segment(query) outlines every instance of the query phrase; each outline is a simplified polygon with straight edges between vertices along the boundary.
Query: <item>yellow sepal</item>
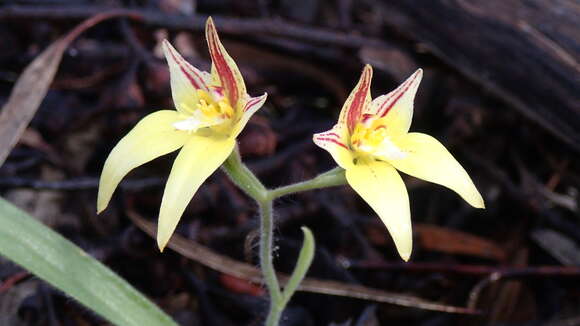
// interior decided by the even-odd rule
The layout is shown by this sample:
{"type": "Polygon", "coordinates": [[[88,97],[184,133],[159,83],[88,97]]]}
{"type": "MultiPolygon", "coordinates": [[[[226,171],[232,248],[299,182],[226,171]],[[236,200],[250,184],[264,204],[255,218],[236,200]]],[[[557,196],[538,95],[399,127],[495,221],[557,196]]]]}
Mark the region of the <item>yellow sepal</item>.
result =
{"type": "Polygon", "coordinates": [[[392,166],[385,162],[375,161],[368,161],[366,162],[360,162],[350,167],[346,170],[346,177],[349,184],[369,205],[379,216],[387,228],[391,236],[402,259],[408,261],[412,251],[412,230],[410,216],[409,200],[406,188],[399,174],[392,166]]]}
{"type": "Polygon", "coordinates": [[[106,208],[114,191],[123,177],[133,169],[158,157],[174,151],[183,146],[189,137],[186,132],[175,130],[172,125],[179,119],[179,115],[177,111],[169,110],[162,110],[150,114],[145,117],[124,137],[119,142],[110,153],[104,165],[100,178],[97,203],[97,214],[106,208]]]}
{"type": "Polygon", "coordinates": [[[394,167],[403,172],[410,175],[424,180],[442,185],[454,191],[472,206],[478,208],[485,208],[483,199],[465,170],[441,143],[434,138],[426,134],[418,133],[410,133],[396,140],[396,144],[403,152],[407,153],[405,158],[389,161],[394,167]]]}
{"type": "Polygon", "coordinates": [[[200,186],[214,171],[218,169],[230,154],[235,146],[235,138],[229,138],[203,137],[201,136],[193,135],[182,148],[173,164],[163,195],[159,216],[157,239],[160,250],[163,250],[169,240],[175,229],[188,204],[200,186]]]}

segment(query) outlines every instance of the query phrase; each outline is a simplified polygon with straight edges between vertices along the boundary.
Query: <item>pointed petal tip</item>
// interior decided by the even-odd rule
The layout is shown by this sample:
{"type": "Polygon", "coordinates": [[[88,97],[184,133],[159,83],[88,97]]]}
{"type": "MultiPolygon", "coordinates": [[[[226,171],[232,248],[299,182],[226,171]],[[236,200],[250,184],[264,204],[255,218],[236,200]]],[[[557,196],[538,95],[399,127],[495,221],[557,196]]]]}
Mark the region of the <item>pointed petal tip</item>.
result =
{"type": "Polygon", "coordinates": [[[169,53],[173,47],[169,41],[170,40],[164,39],[163,38],[162,45],[162,49],[163,51],[165,56],[167,57],[169,53]]]}
{"type": "Polygon", "coordinates": [[[259,96],[255,97],[256,98],[258,99],[256,103],[260,107],[262,107],[267,99],[268,95],[268,93],[267,92],[263,92],[265,93],[259,96]],[[262,104],[259,104],[260,103],[262,104]]]}
{"type": "Polygon", "coordinates": [[[166,246],[169,240],[170,239],[162,239],[158,237],[157,240],[158,250],[159,248],[160,253],[163,253],[166,246]]]}
{"type": "Polygon", "coordinates": [[[105,201],[102,197],[104,196],[101,194],[99,194],[97,198],[97,207],[96,211],[97,215],[101,213],[106,209],[108,205],[108,201],[105,201]]]}
{"type": "Polygon", "coordinates": [[[209,50],[212,63],[212,73],[213,77],[220,80],[221,85],[224,89],[226,95],[229,99],[232,105],[237,105],[238,101],[242,99],[247,92],[245,86],[243,78],[235,62],[227,52],[220,40],[218,32],[214,24],[212,19],[208,18],[206,25],[205,35],[209,50]]]}
{"type": "Polygon", "coordinates": [[[485,209],[485,204],[484,199],[471,180],[472,179],[469,179],[471,186],[468,191],[460,192],[457,193],[471,206],[478,209],[485,209]]]}
{"type": "Polygon", "coordinates": [[[211,16],[206,20],[205,30],[206,36],[207,39],[209,35],[210,34],[217,36],[217,32],[214,21],[213,20],[211,16]]]}
{"type": "Polygon", "coordinates": [[[406,243],[408,241],[395,241],[395,244],[398,252],[401,258],[406,262],[408,262],[412,253],[412,241],[408,243],[406,243]],[[405,243],[401,243],[404,242],[406,242],[405,243]]]}
{"type": "Polygon", "coordinates": [[[478,198],[476,198],[473,202],[469,202],[471,203],[469,204],[475,208],[482,209],[486,209],[484,200],[483,199],[481,195],[479,194],[478,198]]]}
{"type": "Polygon", "coordinates": [[[167,233],[167,230],[164,230],[160,229],[160,224],[158,224],[157,236],[156,239],[158,248],[161,254],[162,253],[163,253],[173,234],[173,232],[167,233]]]}
{"type": "Polygon", "coordinates": [[[415,84],[419,84],[421,82],[423,75],[423,70],[424,69],[420,68],[416,70],[413,75],[415,76],[414,81],[415,84]]]}
{"type": "MultiPolygon", "coordinates": [[[[166,219],[162,218],[163,216],[161,211],[160,213],[157,228],[156,241],[159,250],[162,254],[170,239],[174,232],[175,228],[174,226],[167,226],[166,219]]],[[[163,211],[163,199],[162,202],[162,206],[159,210],[163,211]]]]}
{"type": "Polygon", "coordinates": [[[373,70],[372,66],[369,64],[365,64],[361,77],[361,79],[368,79],[372,78],[373,70]]]}
{"type": "Polygon", "coordinates": [[[246,104],[246,110],[250,107],[248,106],[253,106],[259,103],[263,103],[259,106],[261,107],[266,100],[269,93],[265,92],[263,94],[258,96],[252,97],[250,97],[246,104]]]}
{"type": "Polygon", "coordinates": [[[172,57],[174,56],[174,52],[177,52],[170,42],[166,39],[165,38],[162,42],[162,50],[165,57],[168,62],[175,61],[177,61],[172,57]]]}
{"type": "Polygon", "coordinates": [[[162,50],[165,57],[168,63],[173,63],[180,67],[182,66],[182,61],[185,61],[181,55],[177,50],[171,43],[169,40],[165,39],[162,42],[162,50]]]}
{"type": "Polygon", "coordinates": [[[372,80],[373,72],[372,66],[366,63],[361,73],[360,78],[343,105],[339,118],[339,124],[346,124],[350,133],[353,131],[356,124],[360,119],[362,113],[370,102],[371,100],[370,88],[372,80]]]}
{"type": "Polygon", "coordinates": [[[209,16],[206,21],[206,29],[209,26],[213,26],[211,27],[215,26],[213,20],[214,19],[210,16],[209,16]]]}

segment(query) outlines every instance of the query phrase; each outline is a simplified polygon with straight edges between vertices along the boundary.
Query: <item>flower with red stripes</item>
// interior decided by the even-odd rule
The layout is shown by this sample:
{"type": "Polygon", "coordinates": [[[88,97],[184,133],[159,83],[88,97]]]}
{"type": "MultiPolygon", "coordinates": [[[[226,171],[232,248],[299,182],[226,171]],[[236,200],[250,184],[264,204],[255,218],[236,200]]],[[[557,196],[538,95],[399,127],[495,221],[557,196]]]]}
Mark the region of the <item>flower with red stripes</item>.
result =
{"type": "Polygon", "coordinates": [[[97,204],[97,209],[99,213],[106,208],[114,191],[123,177],[133,169],[160,156],[180,149],[166,184],[160,208],[157,240],[159,248],[163,250],[174,231],[187,205],[200,186],[227,158],[232,152],[236,143],[236,138],[243,129],[252,115],[264,104],[267,94],[257,97],[250,97],[247,93],[243,78],[236,64],[226,51],[220,41],[213,20],[209,18],[206,24],[206,37],[212,62],[211,73],[198,70],[183,59],[167,40],[163,41],[163,50],[169,66],[171,89],[175,110],[164,110],[153,112],[142,119],[113,149],[106,160],[100,180],[97,204]]]}
{"type": "Polygon", "coordinates": [[[347,182],[369,205],[379,216],[386,226],[394,241],[400,256],[407,262],[412,252],[412,235],[408,194],[405,186],[397,170],[418,178],[445,186],[458,194],[473,207],[484,208],[484,201],[465,170],[438,140],[423,133],[408,132],[411,124],[413,112],[413,101],[422,77],[422,69],[418,70],[395,90],[372,100],[370,90],[373,71],[371,65],[366,65],[358,82],[343,106],[338,122],[331,130],[314,135],[313,139],[316,144],[330,153],[339,166],[345,169],[347,182]]]}

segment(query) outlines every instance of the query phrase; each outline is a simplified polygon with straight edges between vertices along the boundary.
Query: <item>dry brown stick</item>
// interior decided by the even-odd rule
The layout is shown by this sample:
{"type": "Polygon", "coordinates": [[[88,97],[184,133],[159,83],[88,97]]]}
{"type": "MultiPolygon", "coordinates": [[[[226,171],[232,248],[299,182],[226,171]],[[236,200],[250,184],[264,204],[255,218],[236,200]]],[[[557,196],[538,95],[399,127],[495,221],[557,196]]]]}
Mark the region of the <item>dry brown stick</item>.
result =
{"type": "MultiPolygon", "coordinates": [[[[229,34],[241,35],[278,36],[351,48],[358,48],[362,46],[370,46],[388,48],[393,47],[380,39],[366,37],[353,33],[343,33],[320,28],[314,28],[273,19],[243,19],[214,16],[214,20],[219,27],[220,31],[229,34]]],[[[142,22],[147,24],[172,29],[184,29],[203,32],[207,15],[192,15],[188,16],[165,14],[158,11],[135,9],[125,9],[97,6],[62,7],[54,6],[27,6],[15,5],[3,7],[0,11],[0,20],[17,19],[71,20],[78,20],[90,17],[105,10],[116,9],[124,14],[139,18],[142,22]]]]}
{"type": "Polygon", "coordinates": [[[31,120],[45,96],[57,70],[64,52],[67,47],[76,37],[87,29],[105,20],[117,17],[126,16],[133,17],[133,14],[129,13],[114,11],[102,12],[84,21],[63,37],[54,42],[27,66],[15,84],[7,101],[0,113],[0,165],[2,165],[8,155],[19,139],[31,120]]]}
{"type": "Polygon", "coordinates": [[[468,297],[468,307],[475,309],[480,296],[483,290],[491,284],[498,281],[505,276],[501,273],[497,272],[491,274],[487,277],[478,282],[471,291],[468,297]]]}
{"type": "MultiPolygon", "coordinates": [[[[313,278],[305,278],[297,290],[301,291],[361,299],[427,310],[461,314],[480,314],[478,310],[446,305],[434,302],[427,301],[417,297],[388,292],[359,285],[342,283],[337,281],[322,280],[313,278]]],[[[174,234],[167,246],[185,257],[200,263],[219,272],[252,282],[262,284],[261,270],[253,266],[216,253],[210,249],[195,242],[174,234]]],[[[156,225],[143,219],[130,209],[127,214],[136,225],[151,237],[155,237],[156,225]]],[[[277,274],[283,287],[289,276],[282,274],[277,274]]]]}
{"type": "MultiPolygon", "coordinates": [[[[70,191],[97,189],[99,183],[99,179],[95,177],[87,177],[73,178],[66,180],[61,180],[51,181],[36,179],[16,177],[8,177],[0,178],[0,188],[28,188],[42,190],[70,191]]],[[[125,190],[138,191],[145,189],[164,186],[165,182],[165,178],[153,177],[148,178],[134,179],[128,179],[121,182],[120,187],[125,190]]]]}
{"type": "Polygon", "coordinates": [[[524,267],[512,266],[497,266],[475,265],[452,264],[434,263],[392,263],[381,261],[374,262],[372,261],[361,261],[350,264],[350,268],[357,269],[413,272],[424,273],[438,273],[457,274],[477,276],[483,276],[498,273],[509,275],[513,277],[543,277],[547,276],[568,277],[580,277],[580,267],[572,266],[528,266],[524,267]]]}
{"type": "MultiPolygon", "coordinates": [[[[464,42],[454,33],[444,33],[446,24],[430,24],[433,13],[430,6],[414,6],[405,2],[390,2],[384,11],[397,13],[384,22],[392,27],[405,32],[408,38],[426,43],[431,53],[441,59],[468,79],[490,91],[493,95],[519,111],[551,133],[580,151],[580,134],[576,131],[579,109],[574,92],[578,89],[571,78],[561,78],[562,75],[576,76],[566,71],[553,71],[558,65],[558,60],[549,57],[559,58],[568,67],[573,67],[577,72],[578,64],[571,54],[564,53],[545,36],[541,36],[539,42],[537,33],[521,32],[522,26],[517,27],[516,33],[502,38],[495,37],[501,29],[487,29],[487,19],[475,20],[480,28],[467,29],[464,38],[470,39],[472,33],[484,39],[478,42],[464,42]],[[510,67],[515,66],[511,60],[497,60],[498,66],[484,68],[480,56],[481,50],[474,46],[454,48],[444,42],[464,44],[486,44],[486,49],[498,50],[497,57],[503,57],[505,44],[520,44],[518,49],[526,51],[537,45],[545,51],[540,63],[530,64],[534,60],[539,60],[537,54],[529,59],[526,66],[519,63],[516,70],[505,70],[505,65],[510,67]],[[520,80],[527,80],[531,72],[540,77],[534,79],[541,81],[530,84],[545,90],[532,92],[527,84],[522,84],[520,80]],[[552,88],[545,92],[547,76],[552,76],[552,88]],[[406,15],[416,18],[416,12],[421,13],[424,19],[407,19],[406,15]],[[520,79],[512,76],[516,72],[523,75],[520,79]],[[414,10],[397,8],[402,4],[414,10]],[[475,63],[469,66],[464,65],[465,60],[475,63]],[[526,85],[519,89],[512,85],[526,85]],[[464,51],[475,48],[475,52],[464,51]],[[492,48],[489,43],[496,44],[492,48]],[[402,21],[407,23],[400,26],[402,21]],[[420,23],[418,27],[413,25],[420,23]]],[[[362,47],[397,48],[395,44],[386,42],[378,38],[365,37],[355,33],[346,33],[285,22],[277,19],[241,19],[216,16],[215,20],[222,33],[236,35],[251,35],[257,38],[271,36],[296,39],[314,43],[357,49],[362,47]]],[[[4,6],[0,11],[0,20],[16,19],[79,20],[110,8],[93,6],[72,7],[22,6],[4,6]]],[[[139,16],[142,21],[150,25],[176,30],[180,29],[201,32],[207,15],[184,16],[164,14],[156,11],[135,9],[121,9],[125,13],[139,16]]],[[[447,14],[457,13],[455,4],[438,0],[440,10],[449,6],[447,14]]],[[[461,15],[449,18],[465,20],[472,15],[461,15]]],[[[525,53],[517,58],[532,57],[525,53]]],[[[466,24],[475,23],[468,20],[466,24]]]]}

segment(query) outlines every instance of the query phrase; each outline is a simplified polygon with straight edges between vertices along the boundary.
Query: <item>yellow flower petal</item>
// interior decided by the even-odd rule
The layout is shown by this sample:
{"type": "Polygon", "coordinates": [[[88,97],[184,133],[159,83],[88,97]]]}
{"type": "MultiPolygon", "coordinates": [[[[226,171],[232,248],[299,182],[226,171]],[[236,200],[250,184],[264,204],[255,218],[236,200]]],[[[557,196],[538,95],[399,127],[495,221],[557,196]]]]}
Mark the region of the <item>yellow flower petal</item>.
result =
{"type": "Polygon", "coordinates": [[[158,245],[161,250],[165,247],[176,227],[186,207],[202,183],[223,163],[233,150],[235,143],[235,138],[227,138],[217,139],[213,137],[203,137],[194,135],[184,146],[177,157],[174,163],[165,188],[160,209],[157,238],[158,245]]]}
{"type": "Polygon", "coordinates": [[[352,133],[357,122],[359,122],[362,114],[371,101],[371,97],[370,88],[372,79],[373,71],[371,66],[367,64],[364,68],[357,84],[348,97],[343,106],[337,123],[348,126],[348,132],[352,133]]]}
{"type": "Polygon", "coordinates": [[[134,168],[152,160],[160,156],[176,150],[183,146],[189,137],[187,133],[182,131],[178,131],[171,125],[178,120],[178,112],[171,110],[163,110],[152,113],[145,117],[123,138],[119,142],[113,149],[105,162],[99,184],[97,204],[97,213],[103,211],[107,206],[115,189],[123,177],[134,168]]]}
{"type": "Polygon", "coordinates": [[[346,170],[346,177],[349,184],[370,206],[379,216],[386,226],[394,241],[397,249],[402,259],[408,262],[412,249],[412,232],[408,194],[404,184],[398,172],[391,166],[384,162],[375,161],[368,163],[361,163],[352,166],[346,170]]]}
{"type": "Polygon", "coordinates": [[[456,192],[466,201],[475,208],[484,208],[484,202],[482,197],[474,185],[471,179],[467,173],[463,168],[440,142],[428,135],[420,133],[410,133],[396,140],[396,144],[402,151],[407,153],[407,156],[401,159],[388,161],[397,169],[405,173],[424,180],[442,185],[456,192]]]}
{"type": "Polygon", "coordinates": [[[313,136],[313,140],[316,145],[328,151],[339,166],[347,170],[351,165],[352,167],[353,156],[348,146],[348,142],[346,126],[337,123],[332,129],[322,133],[314,134],[313,136]]]}
{"type": "Polygon", "coordinates": [[[167,40],[164,40],[162,48],[169,66],[170,74],[170,80],[172,96],[177,110],[183,113],[191,114],[198,104],[197,88],[207,92],[208,88],[207,84],[211,79],[208,73],[200,71],[187,62],[167,40]]]}
{"type": "Polygon", "coordinates": [[[239,121],[236,124],[232,133],[232,137],[237,137],[241,132],[255,112],[262,107],[265,102],[267,98],[267,93],[264,93],[262,96],[250,98],[247,100],[243,108],[242,114],[239,121]]]}
{"type": "Polygon", "coordinates": [[[236,64],[226,51],[221,42],[211,16],[206,23],[206,37],[212,61],[212,74],[215,80],[224,88],[225,94],[228,98],[231,104],[238,113],[241,109],[243,104],[239,102],[246,95],[246,89],[243,78],[236,64]]]}
{"type": "Polygon", "coordinates": [[[395,90],[385,95],[378,97],[372,101],[368,108],[367,114],[375,115],[379,118],[384,118],[384,122],[387,132],[391,136],[402,135],[408,132],[412,121],[413,111],[413,102],[419,85],[422,78],[422,69],[419,69],[412,75],[395,90]]]}

